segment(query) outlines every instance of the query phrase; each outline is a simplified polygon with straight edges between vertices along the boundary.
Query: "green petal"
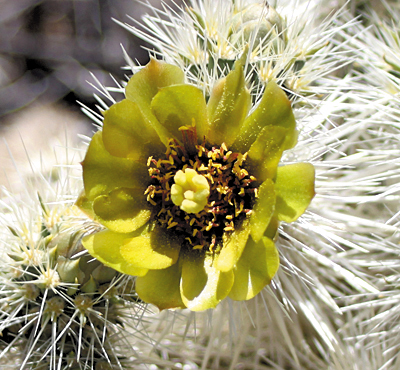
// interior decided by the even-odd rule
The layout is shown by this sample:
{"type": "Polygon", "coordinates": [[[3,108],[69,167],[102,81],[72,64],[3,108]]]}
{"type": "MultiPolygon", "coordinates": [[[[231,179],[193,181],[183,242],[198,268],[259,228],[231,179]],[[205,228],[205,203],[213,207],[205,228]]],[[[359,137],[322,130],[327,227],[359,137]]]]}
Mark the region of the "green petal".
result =
{"type": "Polygon", "coordinates": [[[272,81],[268,83],[265,89],[264,94],[259,104],[252,114],[247,118],[241,128],[240,134],[238,139],[234,145],[235,150],[242,152],[248,151],[251,145],[256,139],[263,128],[267,126],[276,126],[284,128],[288,130],[284,150],[291,148],[295,145],[297,138],[295,127],[295,119],[292,111],[291,104],[285,93],[275,82],[272,81]]]}
{"type": "Polygon", "coordinates": [[[167,146],[169,138],[167,130],[158,122],[151,110],[151,101],[161,88],[177,84],[183,84],[185,79],[183,71],[178,67],[152,58],[148,64],[138,72],[132,76],[127,85],[125,90],[127,99],[137,103],[144,117],[155,130],[163,143],[167,146]]]}
{"type": "Polygon", "coordinates": [[[120,233],[129,233],[134,231],[145,225],[149,220],[151,216],[151,211],[145,196],[141,191],[141,189],[135,189],[119,188],[106,195],[96,197],[93,203],[93,210],[95,214],[95,219],[110,230],[120,233]]]}
{"type": "Polygon", "coordinates": [[[250,237],[246,246],[234,272],[234,283],[229,295],[229,297],[235,300],[247,300],[252,298],[256,295],[269,283],[276,273],[279,267],[279,254],[272,240],[263,236],[260,241],[256,243],[250,237]]]}
{"type": "Polygon", "coordinates": [[[142,276],[147,273],[147,269],[139,268],[128,263],[120,252],[120,247],[123,242],[127,238],[127,234],[119,234],[106,230],[86,236],[82,240],[82,245],[88,250],[91,255],[104,264],[118,271],[129,275],[142,276]]]}
{"type": "Polygon", "coordinates": [[[228,75],[217,83],[213,90],[208,103],[208,112],[211,125],[208,137],[209,141],[213,144],[219,144],[223,142],[229,147],[235,140],[239,133],[242,124],[249,111],[251,104],[251,99],[250,94],[245,85],[245,78],[242,66],[240,62],[235,62],[235,68],[228,75]]]}
{"type": "Polygon", "coordinates": [[[133,238],[125,239],[120,248],[120,253],[127,263],[142,268],[152,270],[157,269],[164,269],[171,266],[177,262],[180,250],[180,244],[169,236],[165,231],[165,229],[155,228],[154,230],[133,238]]]}
{"type": "Polygon", "coordinates": [[[258,197],[251,216],[250,221],[250,232],[252,237],[255,242],[258,242],[264,234],[268,226],[269,225],[275,209],[276,195],[275,196],[274,184],[271,179],[267,179],[259,188],[258,197]]]}
{"type": "Polygon", "coordinates": [[[145,190],[150,179],[146,165],[136,161],[114,157],[108,153],[103,144],[101,132],[97,132],[93,137],[90,144],[84,160],[82,163],[83,171],[83,177],[85,192],[88,200],[92,200],[99,195],[107,194],[114,189],[122,187],[131,188],[139,188],[145,190]]]}
{"type": "Polygon", "coordinates": [[[315,171],[313,165],[309,163],[297,163],[278,168],[275,186],[276,196],[277,194],[276,211],[276,215],[280,221],[293,222],[305,212],[315,194],[314,186],[315,176],[315,171]]]}
{"type": "Polygon", "coordinates": [[[287,129],[281,127],[277,127],[267,126],[269,127],[264,127],[257,138],[251,146],[248,152],[247,165],[249,172],[256,177],[258,181],[262,182],[268,178],[272,179],[275,177],[277,168],[284,149],[287,138],[287,129]]]}
{"type": "Polygon", "coordinates": [[[184,303],[191,311],[200,311],[216,307],[218,303],[228,295],[233,283],[233,271],[223,272],[219,270],[214,266],[216,259],[212,256],[193,252],[182,256],[181,296],[184,303]]]}
{"type": "Polygon", "coordinates": [[[147,122],[144,118],[137,104],[126,99],[113,105],[105,113],[103,127],[103,139],[104,145],[107,151],[114,156],[133,159],[143,159],[146,161],[148,157],[162,152],[164,147],[155,131],[147,122]]]}
{"type": "Polygon", "coordinates": [[[206,103],[202,91],[196,87],[191,85],[176,85],[163,88],[159,91],[152,101],[151,105],[153,112],[161,124],[178,140],[182,140],[182,134],[179,128],[184,127],[192,127],[192,124],[195,124],[198,137],[201,143],[209,128],[206,103]]]}
{"type": "Polygon", "coordinates": [[[182,308],[186,308],[181,298],[180,289],[180,281],[181,275],[179,263],[177,263],[168,268],[160,270],[150,270],[145,276],[136,278],[135,289],[139,297],[145,302],[153,304],[161,310],[165,309],[182,308]]]}
{"type": "Polygon", "coordinates": [[[226,272],[232,270],[232,269],[239,259],[247,242],[248,237],[250,232],[249,223],[249,219],[245,219],[239,228],[235,229],[232,234],[228,236],[225,233],[223,240],[223,246],[219,255],[216,261],[215,265],[218,270],[226,272]]]}

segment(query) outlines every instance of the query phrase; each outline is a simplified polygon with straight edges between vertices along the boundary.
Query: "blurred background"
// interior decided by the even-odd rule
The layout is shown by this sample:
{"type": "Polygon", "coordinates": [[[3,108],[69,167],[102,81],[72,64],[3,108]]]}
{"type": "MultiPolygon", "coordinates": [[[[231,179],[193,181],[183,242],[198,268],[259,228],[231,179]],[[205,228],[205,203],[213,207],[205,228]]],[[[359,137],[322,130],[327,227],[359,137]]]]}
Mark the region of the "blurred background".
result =
{"type": "Polygon", "coordinates": [[[76,99],[88,105],[93,103],[93,89],[85,82],[92,79],[88,71],[93,72],[100,81],[107,82],[109,73],[122,78],[123,74],[120,68],[124,63],[120,43],[124,46],[128,53],[143,62],[147,59],[147,53],[140,48],[140,42],[112,20],[112,17],[122,21],[128,21],[127,14],[138,19],[146,8],[133,0],[0,0],[0,116],[3,123],[8,115],[35,102],[46,103],[61,102],[66,105],[76,106],[76,99]]]}
{"type": "MultiPolygon", "coordinates": [[[[149,11],[146,6],[134,0],[0,0],[0,185],[12,187],[21,180],[15,172],[31,165],[27,162],[42,158],[67,136],[70,147],[77,142],[77,133],[90,135],[93,128],[89,120],[83,115],[77,102],[78,101],[95,110],[94,89],[87,81],[94,82],[91,72],[105,85],[114,86],[110,74],[118,80],[124,79],[124,71],[120,68],[125,65],[121,44],[132,58],[143,64],[148,61],[148,54],[143,48],[143,42],[132,35],[111,19],[133,23],[126,15],[139,19],[143,13],[149,11]]],[[[155,6],[160,6],[161,0],[153,0],[148,2],[155,6]]]]}

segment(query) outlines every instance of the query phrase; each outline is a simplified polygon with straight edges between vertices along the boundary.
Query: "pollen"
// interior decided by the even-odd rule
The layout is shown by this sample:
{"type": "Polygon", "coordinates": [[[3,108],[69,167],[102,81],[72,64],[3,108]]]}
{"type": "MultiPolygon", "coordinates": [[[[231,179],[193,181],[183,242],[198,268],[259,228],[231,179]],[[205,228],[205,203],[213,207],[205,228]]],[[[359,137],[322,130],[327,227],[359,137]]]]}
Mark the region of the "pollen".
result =
{"type": "Polygon", "coordinates": [[[204,209],[208,202],[208,197],[210,193],[210,187],[206,178],[202,175],[198,174],[195,170],[186,167],[185,171],[179,170],[174,177],[175,184],[172,185],[171,190],[171,199],[174,204],[180,207],[180,209],[187,213],[198,213],[204,209]]]}

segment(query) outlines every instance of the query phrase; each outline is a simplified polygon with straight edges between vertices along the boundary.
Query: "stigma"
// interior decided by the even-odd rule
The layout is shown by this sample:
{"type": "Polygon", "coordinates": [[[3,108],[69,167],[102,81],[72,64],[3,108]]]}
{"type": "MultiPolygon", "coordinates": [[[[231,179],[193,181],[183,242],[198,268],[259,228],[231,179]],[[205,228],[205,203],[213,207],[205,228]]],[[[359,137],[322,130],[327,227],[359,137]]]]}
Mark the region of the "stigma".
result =
{"type": "Polygon", "coordinates": [[[208,203],[208,198],[210,194],[210,186],[205,176],[198,174],[194,169],[186,168],[184,171],[178,170],[174,177],[174,183],[171,188],[171,199],[174,204],[180,207],[181,210],[187,213],[191,213],[196,214],[202,211],[208,203]]]}

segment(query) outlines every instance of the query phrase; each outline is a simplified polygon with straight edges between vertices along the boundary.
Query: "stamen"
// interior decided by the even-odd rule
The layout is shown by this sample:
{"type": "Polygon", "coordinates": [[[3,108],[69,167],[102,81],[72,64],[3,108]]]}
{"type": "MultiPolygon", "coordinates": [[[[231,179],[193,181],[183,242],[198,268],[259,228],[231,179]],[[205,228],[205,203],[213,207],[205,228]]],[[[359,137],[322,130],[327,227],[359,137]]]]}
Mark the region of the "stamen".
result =
{"type": "Polygon", "coordinates": [[[223,235],[232,233],[251,213],[258,191],[255,177],[250,175],[243,166],[246,160],[247,154],[230,152],[224,143],[218,148],[207,148],[205,141],[201,145],[197,145],[197,137],[193,127],[181,127],[183,145],[174,139],[170,139],[164,158],[155,159],[151,156],[147,161],[151,183],[144,193],[148,201],[155,209],[155,218],[161,227],[176,231],[178,237],[182,237],[183,245],[191,249],[204,249],[214,253],[221,249],[223,235]]]}

